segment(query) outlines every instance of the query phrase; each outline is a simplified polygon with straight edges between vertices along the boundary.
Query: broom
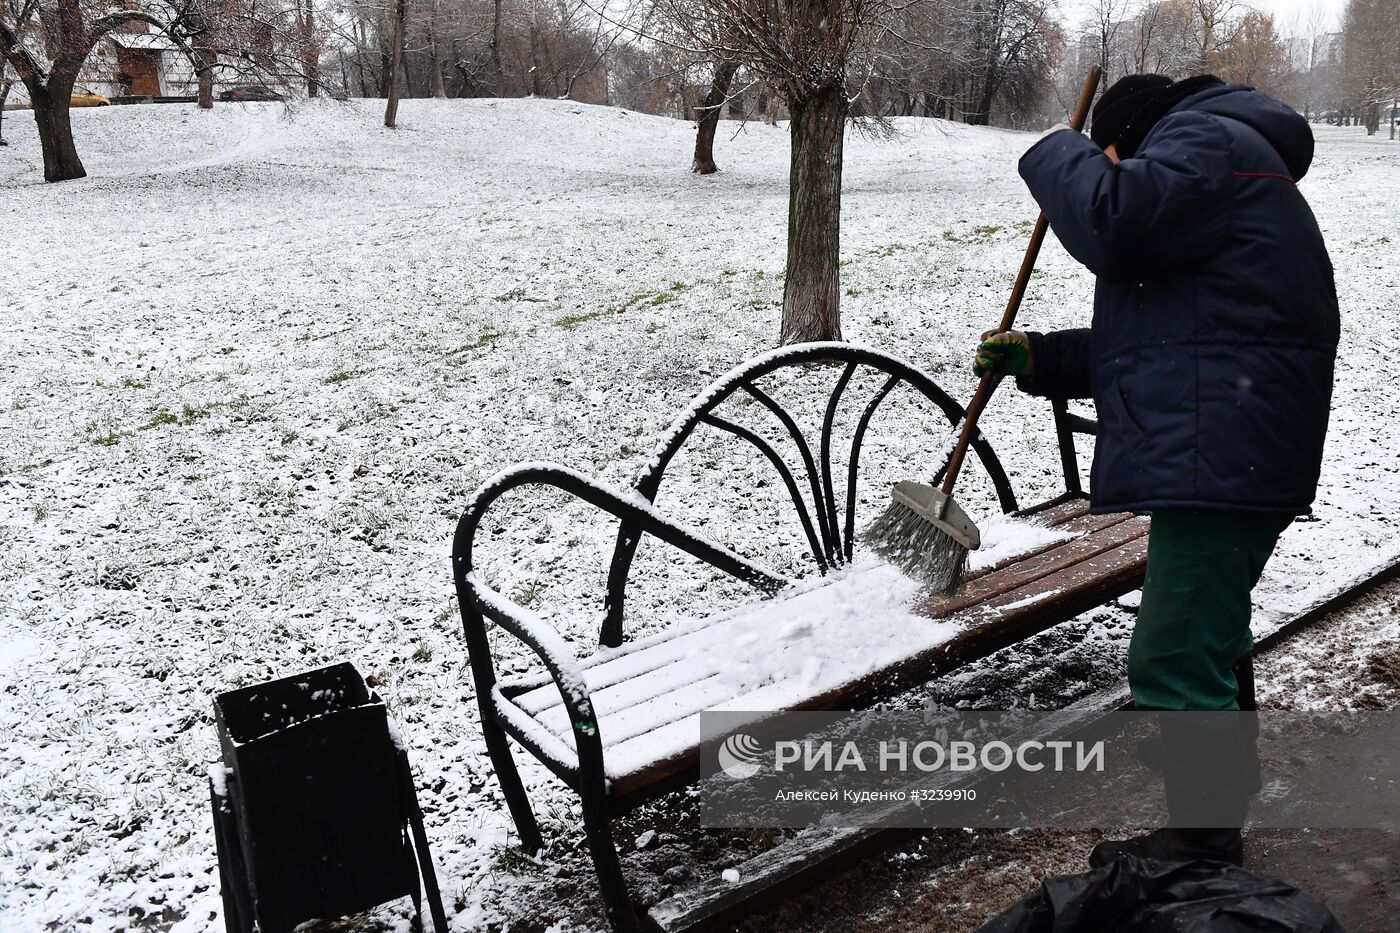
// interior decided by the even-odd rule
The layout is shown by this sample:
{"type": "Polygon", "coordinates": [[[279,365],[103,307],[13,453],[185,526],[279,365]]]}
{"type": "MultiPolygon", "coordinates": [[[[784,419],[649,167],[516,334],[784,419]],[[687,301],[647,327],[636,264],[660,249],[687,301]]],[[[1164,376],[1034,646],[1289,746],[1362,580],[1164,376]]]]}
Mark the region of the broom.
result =
{"type": "MultiPolygon", "coordinates": [[[[980,531],[951,495],[972,439],[977,436],[976,424],[1002,376],[990,369],[984,374],[968,407],[940,487],[908,480],[895,484],[890,505],[865,531],[862,539],[884,559],[943,593],[953,593],[962,583],[969,551],[980,547],[980,531]]],[[[1038,217],[997,333],[1012,329],[1049,224],[1043,212],[1038,217]]],[[[1102,73],[1096,65],[1087,73],[1070,126],[1076,131],[1082,130],[1102,73]]]]}

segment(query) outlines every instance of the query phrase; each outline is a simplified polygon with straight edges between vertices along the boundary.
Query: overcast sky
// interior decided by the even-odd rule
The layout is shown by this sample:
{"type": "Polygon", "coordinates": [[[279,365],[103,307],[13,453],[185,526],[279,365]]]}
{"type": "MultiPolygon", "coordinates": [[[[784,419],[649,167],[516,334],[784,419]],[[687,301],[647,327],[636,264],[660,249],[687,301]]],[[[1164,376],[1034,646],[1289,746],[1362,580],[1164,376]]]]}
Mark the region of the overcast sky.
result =
{"type": "MultiPolygon", "coordinates": [[[[1339,28],[1346,0],[1244,0],[1245,5],[1273,14],[1280,31],[1287,33],[1295,18],[1308,19],[1314,10],[1321,10],[1325,28],[1334,30],[1339,28]]],[[[1084,21],[1085,10],[1091,5],[1087,0],[1062,0],[1067,19],[1073,24],[1084,21]]]]}
{"type": "Polygon", "coordinates": [[[1338,29],[1345,6],[1345,0],[1254,0],[1250,5],[1265,12],[1272,13],[1280,27],[1288,27],[1295,17],[1305,20],[1310,19],[1313,12],[1318,11],[1322,12],[1326,28],[1338,29]]]}

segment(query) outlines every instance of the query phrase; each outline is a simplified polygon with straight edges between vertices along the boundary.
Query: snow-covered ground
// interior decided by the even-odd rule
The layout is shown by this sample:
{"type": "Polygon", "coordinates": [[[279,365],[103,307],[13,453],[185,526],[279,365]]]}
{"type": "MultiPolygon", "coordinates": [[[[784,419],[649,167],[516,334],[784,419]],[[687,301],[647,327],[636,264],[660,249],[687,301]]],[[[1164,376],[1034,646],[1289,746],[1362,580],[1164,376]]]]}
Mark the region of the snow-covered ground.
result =
{"type": "MultiPolygon", "coordinates": [[[[220,911],[204,774],[217,753],[209,700],[226,689],[346,658],[379,679],[412,750],[453,928],[468,930],[515,918],[510,825],[483,750],[447,564],[450,536],[465,499],[480,481],[515,460],[554,459],[625,486],[671,419],[709,380],[774,343],[787,209],[784,129],[721,127],[718,177],[690,176],[691,125],[627,112],[548,101],[405,101],[399,131],[383,130],[373,106],[126,107],[74,112],[87,180],[42,185],[32,123],[10,114],[0,171],[0,791],[0,928],[214,930],[220,911]]],[[[894,141],[851,136],[846,158],[843,263],[845,337],[903,355],[933,373],[955,398],[971,395],[968,348],[999,316],[1035,210],[1013,167],[1033,135],[904,120],[894,141]]],[[[1400,403],[1393,386],[1400,304],[1395,213],[1388,195],[1400,186],[1400,147],[1351,129],[1320,127],[1317,162],[1303,184],[1330,242],[1343,308],[1343,346],[1317,520],[1291,527],[1257,594],[1262,608],[1282,612],[1400,552],[1393,511],[1400,494],[1400,403]]],[[[586,511],[546,497],[497,522],[482,569],[502,590],[550,615],[581,654],[592,640],[612,529],[586,511]]],[[[800,552],[774,537],[775,482],[756,494],[749,469],[703,443],[676,464],[660,502],[728,544],[791,570],[800,552]]],[[[1004,390],[983,423],[1026,503],[1055,494],[1058,468],[1046,405],[1004,390]]],[[[634,603],[646,628],[732,592],[644,547],[634,603]]],[[[1092,279],[1049,243],[1022,314],[1025,327],[1048,329],[1087,321],[1092,279]]],[[[888,414],[872,427],[870,487],[925,470],[947,427],[888,414]]],[[[523,769],[551,839],[576,840],[571,798],[535,765],[523,769]]],[[[518,645],[501,642],[504,670],[526,667],[518,645]]],[[[992,505],[975,473],[960,499],[992,505]]],[[[566,912],[546,902],[530,906],[540,923],[566,912]]],[[[1104,641],[1104,664],[1114,664],[1122,639],[1104,641]]]]}

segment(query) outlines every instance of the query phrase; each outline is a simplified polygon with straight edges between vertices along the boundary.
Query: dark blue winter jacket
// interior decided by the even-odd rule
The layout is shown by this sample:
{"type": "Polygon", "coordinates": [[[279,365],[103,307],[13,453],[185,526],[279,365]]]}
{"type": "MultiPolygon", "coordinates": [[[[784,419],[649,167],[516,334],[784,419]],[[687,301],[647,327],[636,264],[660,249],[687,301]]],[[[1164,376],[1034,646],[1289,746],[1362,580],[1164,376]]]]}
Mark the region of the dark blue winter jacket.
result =
{"type": "Polygon", "coordinates": [[[1090,481],[1094,511],[1176,508],[1302,514],[1315,497],[1330,404],[1339,321],[1332,269],[1316,220],[1296,186],[1312,162],[1313,141],[1309,125],[1288,106],[1248,87],[1217,85],[1184,99],[1153,128],[1134,157],[1115,166],[1086,136],[1056,131],[1031,148],[1020,161],[1019,171],[1065,249],[1098,276],[1092,328],[1031,335],[1034,376],[1021,379],[1023,390],[1051,397],[1094,397],[1099,425],[1090,481]]]}

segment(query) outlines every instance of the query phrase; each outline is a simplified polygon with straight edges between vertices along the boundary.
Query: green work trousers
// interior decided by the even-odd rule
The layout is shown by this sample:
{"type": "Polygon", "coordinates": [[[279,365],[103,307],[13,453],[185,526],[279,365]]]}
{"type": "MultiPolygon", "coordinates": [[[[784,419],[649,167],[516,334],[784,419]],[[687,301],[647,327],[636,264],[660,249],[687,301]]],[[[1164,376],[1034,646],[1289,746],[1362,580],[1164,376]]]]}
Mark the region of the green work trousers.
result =
{"type": "Polygon", "coordinates": [[[1145,579],[1138,617],[1128,652],[1128,680],[1136,707],[1149,710],[1238,710],[1238,688],[1233,666],[1252,649],[1251,592],[1291,516],[1217,511],[1155,510],[1152,515],[1145,579]]]}

